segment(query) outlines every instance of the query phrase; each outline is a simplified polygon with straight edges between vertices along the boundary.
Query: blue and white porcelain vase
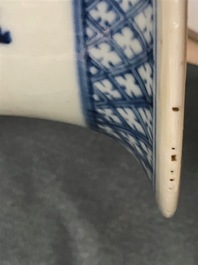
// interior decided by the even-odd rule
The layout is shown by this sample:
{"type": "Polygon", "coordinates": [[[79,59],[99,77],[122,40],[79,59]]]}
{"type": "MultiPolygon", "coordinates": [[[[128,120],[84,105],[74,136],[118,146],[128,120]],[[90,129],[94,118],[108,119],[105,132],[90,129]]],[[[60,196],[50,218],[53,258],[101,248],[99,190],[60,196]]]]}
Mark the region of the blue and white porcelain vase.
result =
{"type": "Polygon", "coordinates": [[[154,0],[80,0],[48,1],[42,0],[36,1],[22,0],[10,1],[0,1],[0,114],[46,118],[86,126],[115,138],[129,150],[142,165],[155,190],[157,200],[164,215],[168,217],[174,213],[176,208],[179,185],[180,167],[181,163],[185,73],[185,43],[186,21],[186,4],[184,0],[178,1],[154,0]]]}

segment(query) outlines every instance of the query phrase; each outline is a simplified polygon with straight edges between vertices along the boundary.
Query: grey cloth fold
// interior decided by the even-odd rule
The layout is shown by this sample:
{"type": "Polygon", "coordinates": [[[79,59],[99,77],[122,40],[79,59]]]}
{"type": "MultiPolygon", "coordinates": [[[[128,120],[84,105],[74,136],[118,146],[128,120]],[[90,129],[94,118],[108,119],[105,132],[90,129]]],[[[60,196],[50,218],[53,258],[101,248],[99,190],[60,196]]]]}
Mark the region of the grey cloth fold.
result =
{"type": "Polygon", "coordinates": [[[121,146],[109,138],[94,132],[73,126],[54,122],[23,118],[5,117],[0,117],[0,261],[0,265],[147,265],[198,265],[198,211],[197,207],[198,199],[198,103],[198,68],[189,65],[188,71],[186,101],[183,167],[180,202],[177,213],[173,219],[167,220],[161,216],[154,199],[154,195],[150,184],[146,179],[143,170],[133,157],[121,146]]]}

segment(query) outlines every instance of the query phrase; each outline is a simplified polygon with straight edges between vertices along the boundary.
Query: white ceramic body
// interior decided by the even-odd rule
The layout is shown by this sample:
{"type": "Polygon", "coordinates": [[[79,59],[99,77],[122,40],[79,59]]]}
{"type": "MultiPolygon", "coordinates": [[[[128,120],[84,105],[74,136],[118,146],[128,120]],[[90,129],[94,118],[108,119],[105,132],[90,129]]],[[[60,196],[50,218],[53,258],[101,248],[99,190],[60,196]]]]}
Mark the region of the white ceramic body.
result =
{"type": "Polygon", "coordinates": [[[7,115],[13,115],[42,118],[62,121],[72,123],[79,125],[85,125],[81,107],[79,89],[78,85],[75,52],[75,42],[72,3],[72,1],[29,1],[25,0],[19,1],[16,0],[12,1],[0,1],[0,7],[2,11],[0,17],[0,21],[4,30],[8,29],[12,29],[12,36],[13,40],[11,45],[0,45],[0,114],[7,115]]]}
{"type": "MultiPolygon", "coordinates": [[[[149,173],[154,183],[158,202],[164,215],[170,217],[176,210],[179,189],[182,146],[184,102],[185,69],[186,7],[186,1],[166,0],[153,0],[152,3],[140,0],[112,0],[114,5],[118,2],[122,11],[136,4],[137,17],[133,18],[140,36],[136,39],[135,34],[130,32],[130,26],[125,26],[112,37],[125,52],[125,57],[140,53],[147,53],[151,45],[153,52],[153,65],[148,61],[144,62],[135,69],[142,85],[137,86],[137,80],[128,82],[124,89],[136,99],[144,92],[150,103],[146,102],[141,103],[142,110],[137,114],[141,119],[141,125],[135,118],[129,106],[118,110],[125,124],[143,135],[144,141],[138,141],[126,132],[120,131],[116,135],[113,130],[112,136],[120,137],[127,141],[141,153],[144,167],[144,157],[150,164],[152,169],[149,173]],[[141,6],[148,4],[148,9],[139,11],[139,2],[141,6]],[[128,39],[123,37],[126,32],[128,39]],[[139,44],[143,38],[142,46],[139,44]],[[150,44],[153,37],[153,45],[150,44]]],[[[0,25],[3,31],[11,30],[12,40],[11,45],[0,45],[0,115],[14,115],[50,119],[86,126],[86,118],[83,112],[82,96],[80,75],[76,66],[86,58],[84,53],[76,54],[76,35],[82,32],[76,32],[74,22],[74,0],[33,1],[29,0],[0,0],[0,25]]],[[[111,88],[106,79],[101,89],[108,95],[106,100],[121,96],[111,88]]],[[[101,0],[100,13],[105,20],[110,22],[114,19],[112,14],[104,14],[109,10],[104,6],[108,3],[101,0]]],[[[114,62],[121,60],[117,55],[112,58],[103,42],[104,57],[108,56],[114,62]]],[[[105,114],[110,114],[110,119],[122,123],[108,108],[105,114]]],[[[125,72],[117,81],[124,83],[128,77],[125,72]]],[[[97,6],[92,13],[93,17],[98,17],[98,11],[97,6]]],[[[99,48],[95,47],[95,58],[99,59],[99,48]]],[[[108,30],[102,32],[104,39],[108,34],[108,30]]],[[[112,128],[108,127],[108,131],[112,133],[112,128]]],[[[129,17],[122,13],[124,19],[129,17]]],[[[125,58],[125,63],[129,62],[128,58],[125,58]]],[[[106,68],[108,75],[110,70],[106,68]]],[[[97,23],[102,23],[99,19],[97,23]]]]}

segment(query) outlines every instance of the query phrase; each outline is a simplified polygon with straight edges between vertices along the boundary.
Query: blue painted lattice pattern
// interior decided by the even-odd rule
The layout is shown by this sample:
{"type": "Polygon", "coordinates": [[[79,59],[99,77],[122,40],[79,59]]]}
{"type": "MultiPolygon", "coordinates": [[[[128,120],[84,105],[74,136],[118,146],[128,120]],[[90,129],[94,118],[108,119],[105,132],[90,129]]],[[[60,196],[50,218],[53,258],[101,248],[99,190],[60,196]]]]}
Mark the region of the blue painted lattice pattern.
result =
{"type": "MultiPolygon", "coordinates": [[[[84,107],[87,120],[90,126],[111,136],[119,140],[132,152],[145,168],[149,176],[152,176],[153,170],[153,92],[154,85],[153,76],[154,71],[153,67],[154,63],[153,56],[153,9],[152,0],[77,0],[76,8],[81,11],[78,13],[77,24],[81,23],[83,31],[83,35],[78,32],[78,63],[80,72],[82,96],[84,103],[84,107]]],[[[80,30],[79,25],[76,29],[80,30]]]]}

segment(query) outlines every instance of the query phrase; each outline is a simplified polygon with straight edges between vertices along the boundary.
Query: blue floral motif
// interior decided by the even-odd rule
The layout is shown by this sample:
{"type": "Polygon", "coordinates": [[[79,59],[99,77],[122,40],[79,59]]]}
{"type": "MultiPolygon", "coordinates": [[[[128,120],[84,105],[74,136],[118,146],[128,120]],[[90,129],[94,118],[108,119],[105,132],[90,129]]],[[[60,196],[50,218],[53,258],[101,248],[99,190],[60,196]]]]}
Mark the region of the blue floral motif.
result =
{"type": "Polygon", "coordinates": [[[141,163],[151,179],[154,174],[153,158],[154,150],[154,126],[155,121],[154,112],[155,86],[154,73],[155,69],[154,58],[154,15],[153,0],[75,0],[75,18],[77,39],[76,37],[79,75],[79,81],[85,114],[87,122],[90,127],[107,134],[117,139],[131,151],[141,163]]]}

